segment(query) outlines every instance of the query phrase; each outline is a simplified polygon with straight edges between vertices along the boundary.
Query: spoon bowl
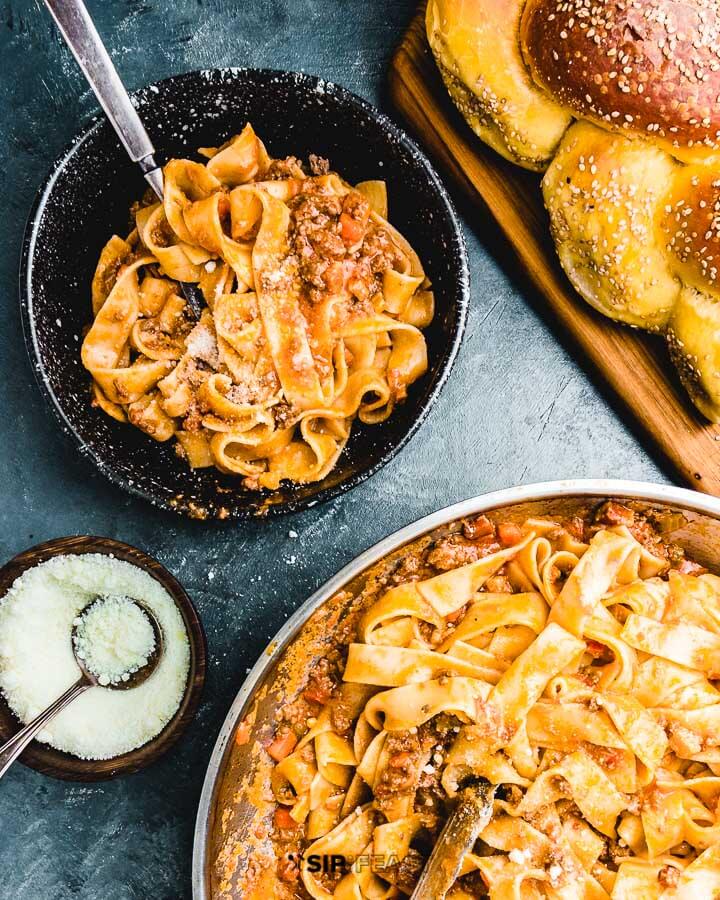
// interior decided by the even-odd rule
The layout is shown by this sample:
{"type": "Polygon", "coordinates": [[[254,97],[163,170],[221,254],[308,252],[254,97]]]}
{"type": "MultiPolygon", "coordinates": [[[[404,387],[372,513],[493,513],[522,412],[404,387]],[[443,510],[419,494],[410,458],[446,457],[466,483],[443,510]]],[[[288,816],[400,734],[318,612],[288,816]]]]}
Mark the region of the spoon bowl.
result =
{"type": "Polygon", "coordinates": [[[162,657],[164,649],[163,632],[160,623],[152,610],[141,601],[135,598],[125,597],[138,607],[148,620],[153,631],[154,639],[154,646],[144,665],[129,674],[128,678],[110,682],[106,684],[101,683],[98,676],[89,668],[84,658],[80,656],[78,652],[76,639],[82,624],[82,619],[91,608],[106,601],[108,597],[96,596],[81,611],[74,625],[71,634],[71,647],[76,662],[86,682],[90,685],[105,688],[111,690],[129,690],[140,686],[154,673],[162,657]]]}

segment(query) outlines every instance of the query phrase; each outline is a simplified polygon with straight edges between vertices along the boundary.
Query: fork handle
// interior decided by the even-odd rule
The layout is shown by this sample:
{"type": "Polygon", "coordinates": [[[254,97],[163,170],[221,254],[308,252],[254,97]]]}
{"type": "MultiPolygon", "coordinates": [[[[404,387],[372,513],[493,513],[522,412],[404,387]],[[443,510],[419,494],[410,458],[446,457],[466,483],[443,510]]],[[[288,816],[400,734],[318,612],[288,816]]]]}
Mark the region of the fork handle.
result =
{"type": "Polygon", "coordinates": [[[158,168],[153,158],[154,148],[149,137],[82,0],[44,0],[62,35],[133,162],[139,163],[145,175],[158,168]]]}

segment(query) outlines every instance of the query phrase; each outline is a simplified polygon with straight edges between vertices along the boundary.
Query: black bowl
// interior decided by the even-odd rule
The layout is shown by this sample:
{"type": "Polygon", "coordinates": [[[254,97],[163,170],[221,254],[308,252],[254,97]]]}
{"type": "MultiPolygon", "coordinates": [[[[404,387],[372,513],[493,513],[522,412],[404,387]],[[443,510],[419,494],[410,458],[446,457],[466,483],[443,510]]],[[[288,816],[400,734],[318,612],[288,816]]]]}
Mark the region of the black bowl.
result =
{"type": "Polygon", "coordinates": [[[461,228],[448,195],[431,165],[412,140],[380,111],[341,87],[304,74],[235,68],[191,72],[150,85],[133,95],[161,162],[175,156],[193,156],[197,147],[218,145],[250,120],[273,156],[320,154],[351,182],[383,177],[388,183],[390,218],[418,252],[435,289],[437,312],[426,333],[429,355],[429,372],[411,387],[408,400],[383,424],[365,427],[356,422],[350,440],[335,469],[321,482],[308,485],[285,485],[275,492],[255,493],[242,488],[237,477],[226,476],[213,469],[190,471],[167,444],[158,444],[133,427],[119,424],[89,404],[89,378],[80,361],[80,341],[91,318],[90,283],[100,250],[112,233],[128,233],[130,204],[144,193],[145,184],[136,166],[130,162],[109,123],[102,119],[83,132],[57,161],[40,190],[25,232],[20,278],[21,309],[27,346],[39,383],[64,431],[111,481],[161,507],[202,518],[236,518],[299,510],[314,502],[334,497],[370,476],[397,453],[421,424],[447,377],[461,340],[469,297],[467,257],[461,228]]]}

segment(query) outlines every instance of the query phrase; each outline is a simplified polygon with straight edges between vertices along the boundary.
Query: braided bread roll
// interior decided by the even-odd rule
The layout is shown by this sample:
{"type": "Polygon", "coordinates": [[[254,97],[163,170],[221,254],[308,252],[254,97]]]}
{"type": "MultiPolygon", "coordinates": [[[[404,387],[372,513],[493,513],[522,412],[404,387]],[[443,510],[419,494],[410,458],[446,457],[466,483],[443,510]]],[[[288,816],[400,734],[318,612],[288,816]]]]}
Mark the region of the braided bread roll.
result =
{"type": "Polygon", "coordinates": [[[429,0],[426,24],[430,44],[449,93],[475,132],[506,159],[543,174],[542,190],[561,264],[577,291],[596,309],[615,320],[665,335],[673,362],[696,407],[711,421],[720,422],[720,4],[715,0],[429,0]]]}

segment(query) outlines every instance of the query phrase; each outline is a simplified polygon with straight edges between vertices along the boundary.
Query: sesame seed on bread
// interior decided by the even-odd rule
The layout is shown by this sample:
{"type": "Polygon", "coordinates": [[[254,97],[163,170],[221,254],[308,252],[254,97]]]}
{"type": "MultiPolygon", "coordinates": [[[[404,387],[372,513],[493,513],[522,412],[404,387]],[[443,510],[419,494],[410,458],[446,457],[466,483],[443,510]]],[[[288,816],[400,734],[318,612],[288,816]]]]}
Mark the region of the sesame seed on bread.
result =
{"type": "Polygon", "coordinates": [[[574,115],[617,130],[651,137],[677,157],[689,161],[703,158],[720,151],[720,15],[717,0],[527,0],[522,18],[521,31],[522,52],[535,82],[574,115]]]}
{"type": "Polygon", "coordinates": [[[524,0],[429,0],[426,17],[428,39],[447,89],[460,111],[477,134],[504,157],[526,168],[538,171],[544,170],[570,120],[570,115],[553,100],[534,85],[519,53],[519,29],[524,0]]]}
{"type": "Polygon", "coordinates": [[[720,0],[428,0],[429,40],[452,95],[480,137],[511,161],[546,172],[541,186],[559,259],[576,291],[599,312],[625,324],[664,334],[675,367],[694,404],[709,420],[720,423],[720,0]],[[537,140],[542,116],[548,116],[544,140],[537,140]]]}
{"type": "Polygon", "coordinates": [[[714,166],[696,165],[679,168],[672,181],[672,187],[664,201],[662,223],[668,252],[678,275],[687,283],[699,290],[716,294],[720,301],[720,169],[714,166]]]}
{"type": "Polygon", "coordinates": [[[588,302],[605,315],[634,326],[660,332],[665,328],[681,288],[666,257],[664,241],[656,226],[658,212],[677,165],[667,153],[651,144],[608,133],[589,122],[577,122],[568,130],[543,180],[543,196],[550,215],[551,229],[562,264],[576,289],[588,302]]]}

